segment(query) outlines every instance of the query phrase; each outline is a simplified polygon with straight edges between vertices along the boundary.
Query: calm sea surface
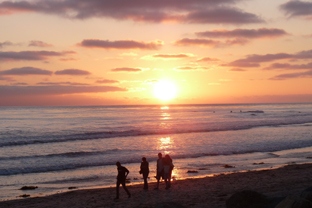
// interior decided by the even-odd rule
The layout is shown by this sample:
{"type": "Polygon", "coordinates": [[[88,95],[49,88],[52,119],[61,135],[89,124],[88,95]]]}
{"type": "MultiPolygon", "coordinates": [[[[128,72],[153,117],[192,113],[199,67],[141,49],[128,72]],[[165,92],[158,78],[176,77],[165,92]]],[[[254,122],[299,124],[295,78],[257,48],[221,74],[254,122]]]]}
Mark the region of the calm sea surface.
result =
{"type": "Polygon", "coordinates": [[[165,106],[118,106],[74,107],[0,107],[0,200],[16,198],[23,194],[38,196],[65,191],[70,187],[75,187],[79,189],[95,187],[115,186],[116,168],[115,164],[118,160],[129,169],[131,184],[141,183],[142,179],[138,172],[142,155],[150,162],[150,182],[154,181],[156,161],[158,152],[171,155],[175,166],[173,174],[176,180],[192,177],[200,177],[216,174],[257,169],[270,168],[292,163],[312,163],[312,104],[249,104],[247,105],[187,105],[165,106]],[[39,186],[35,191],[25,191],[17,190],[23,186],[39,186]],[[199,173],[188,173],[189,169],[199,173]],[[224,168],[226,164],[233,168],[224,168]]]}

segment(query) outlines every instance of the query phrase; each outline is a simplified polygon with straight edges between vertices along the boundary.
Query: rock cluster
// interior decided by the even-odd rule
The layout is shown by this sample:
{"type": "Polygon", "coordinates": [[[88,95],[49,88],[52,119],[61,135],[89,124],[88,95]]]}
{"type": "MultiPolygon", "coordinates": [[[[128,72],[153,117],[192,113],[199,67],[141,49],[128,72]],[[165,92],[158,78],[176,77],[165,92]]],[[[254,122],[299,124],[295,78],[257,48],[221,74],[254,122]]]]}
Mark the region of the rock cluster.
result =
{"type": "Polygon", "coordinates": [[[238,192],[232,195],[226,202],[226,207],[229,208],[312,208],[312,187],[306,189],[299,195],[292,195],[284,197],[279,197],[271,198],[264,195],[255,191],[250,190],[246,190],[238,192]]]}

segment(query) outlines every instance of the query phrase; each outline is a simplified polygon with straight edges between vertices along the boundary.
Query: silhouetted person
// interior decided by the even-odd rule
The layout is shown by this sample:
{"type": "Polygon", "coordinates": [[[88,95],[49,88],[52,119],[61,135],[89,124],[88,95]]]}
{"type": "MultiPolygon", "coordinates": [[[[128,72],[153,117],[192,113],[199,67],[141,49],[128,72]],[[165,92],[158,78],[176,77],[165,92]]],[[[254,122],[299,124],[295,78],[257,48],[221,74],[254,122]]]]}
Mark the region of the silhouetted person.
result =
{"type": "Polygon", "coordinates": [[[166,154],[163,161],[164,169],[164,178],[166,185],[166,189],[169,189],[171,186],[171,178],[173,167],[174,167],[172,161],[171,157],[167,154],[166,154]]]}
{"type": "Polygon", "coordinates": [[[159,183],[161,178],[164,178],[164,170],[163,161],[162,154],[160,153],[158,153],[158,157],[156,169],[156,174],[157,184],[155,188],[156,189],[160,188],[159,187],[159,183]]]}
{"type": "Polygon", "coordinates": [[[118,171],[116,187],[116,199],[119,199],[119,187],[121,183],[122,185],[122,186],[127,193],[129,198],[131,197],[131,195],[127,188],[125,184],[126,182],[126,178],[129,173],[129,170],[123,166],[122,167],[120,162],[116,162],[117,170],[118,171]]]}
{"type": "Polygon", "coordinates": [[[143,158],[142,156],[142,161],[140,167],[140,174],[144,175],[143,176],[144,182],[144,190],[148,190],[148,185],[147,180],[149,173],[149,164],[144,156],[143,158]]]}

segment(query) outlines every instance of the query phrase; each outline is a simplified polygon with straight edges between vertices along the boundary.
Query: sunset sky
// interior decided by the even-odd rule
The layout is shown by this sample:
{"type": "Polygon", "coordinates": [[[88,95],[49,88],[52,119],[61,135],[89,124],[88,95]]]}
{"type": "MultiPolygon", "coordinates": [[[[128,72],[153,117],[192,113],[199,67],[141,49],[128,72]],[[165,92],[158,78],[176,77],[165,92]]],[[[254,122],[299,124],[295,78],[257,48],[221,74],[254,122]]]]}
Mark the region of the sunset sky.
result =
{"type": "Polygon", "coordinates": [[[0,105],[103,105],[176,104],[254,103],[297,102],[312,102],[312,1],[266,0],[44,0],[6,1],[0,0],[0,105]],[[154,93],[156,86],[166,82],[171,85],[163,85],[165,92],[174,90],[173,94],[165,101],[154,93]]]}

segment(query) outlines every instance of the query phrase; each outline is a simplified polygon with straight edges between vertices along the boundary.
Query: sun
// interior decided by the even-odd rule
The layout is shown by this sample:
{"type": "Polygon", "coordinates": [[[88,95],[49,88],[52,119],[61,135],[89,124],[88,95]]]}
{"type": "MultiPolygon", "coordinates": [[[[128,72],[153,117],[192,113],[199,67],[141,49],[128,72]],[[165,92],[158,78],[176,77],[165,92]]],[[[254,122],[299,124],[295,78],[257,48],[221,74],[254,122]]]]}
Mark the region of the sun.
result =
{"type": "Polygon", "coordinates": [[[177,89],[174,83],[168,80],[160,80],[154,84],[154,96],[162,101],[168,101],[174,99],[177,95],[177,89]]]}

